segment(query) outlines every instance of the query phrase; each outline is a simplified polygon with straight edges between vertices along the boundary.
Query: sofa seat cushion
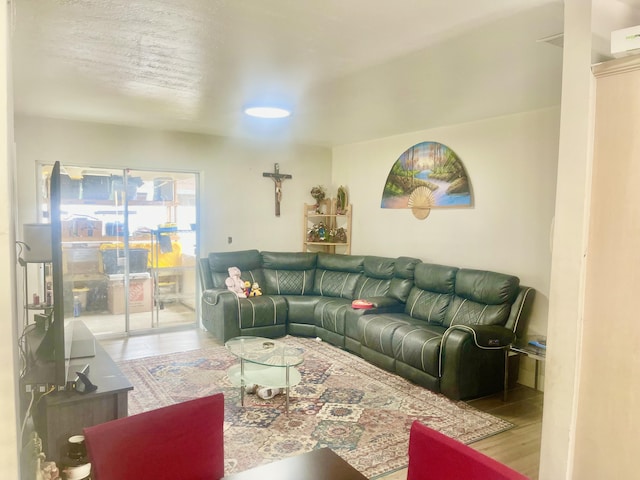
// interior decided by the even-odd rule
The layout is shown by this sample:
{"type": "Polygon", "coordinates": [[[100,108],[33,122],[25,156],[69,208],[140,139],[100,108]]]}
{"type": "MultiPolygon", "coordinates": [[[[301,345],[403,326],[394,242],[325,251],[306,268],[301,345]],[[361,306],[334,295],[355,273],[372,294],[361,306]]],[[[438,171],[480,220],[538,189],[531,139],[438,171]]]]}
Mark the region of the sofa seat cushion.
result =
{"type": "Polygon", "coordinates": [[[367,297],[367,300],[371,301],[373,305],[373,309],[366,309],[348,308],[345,312],[344,334],[346,338],[353,339],[360,344],[360,334],[358,328],[358,319],[363,316],[368,315],[376,315],[392,313],[402,313],[404,309],[404,304],[397,301],[390,297],[367,297]]]}
{"type": "Polygon", "coordinates": [[[317,303],[314,310],[314,318],[316,326],[329,331],[343,335],[345,332],[345,316],[347,311],[351,310],[351,300],[347,299],[331,297],[321,297],[317,303]]]}
{"type": "Polygon", "coordinates": [[[315,325],[314,312],[316,306],[323,297],[310,295],[301,296],[299,295],[286,295],[282,297],[287,301],[288,307],[288,324],[304,324],[315,325]]]}
{"type": "Polygon", "coordinates": [[[358,318],[358,335],[362,345],[387,356],[393,359],[393,350],[392,341],[395,330],[401,327],[414,324],[416,320],[405,314],[400,313],[398,314],[382,314],[364,315],[358,318]]]}
{"type": "Polygon", "coordinates": [[[265,327],[275,325],[285,325],[287,320],[288,305],[285,299],[280,296],[263,295],[261,296],[246,298],[238,298],[239,314],[239,324],[241,329],[260,327],[265,327]]]}
{"type": "Polygon", "coordinates": [[[443,334],[446,330],[445,328],[437,325],[426,325],[413,324],[398,327],[394,332],[392,343],[393,352],[396,360],[425,372],[435,377],[439,376],[440,353],[443,334]]]}

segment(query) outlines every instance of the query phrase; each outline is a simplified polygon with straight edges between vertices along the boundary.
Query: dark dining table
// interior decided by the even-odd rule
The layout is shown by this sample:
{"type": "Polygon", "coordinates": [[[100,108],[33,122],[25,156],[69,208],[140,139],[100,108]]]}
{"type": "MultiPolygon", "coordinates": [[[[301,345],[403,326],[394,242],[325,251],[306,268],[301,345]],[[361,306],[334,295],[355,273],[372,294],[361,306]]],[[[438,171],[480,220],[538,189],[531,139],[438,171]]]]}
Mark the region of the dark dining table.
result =
{"type": "Polygon", "coordinates": [[[222,480],[367,480],[367,478],[332,450],[328,448],[321,448],[316,450],[263,465],[241,472],[225,476],[222,480]]]}

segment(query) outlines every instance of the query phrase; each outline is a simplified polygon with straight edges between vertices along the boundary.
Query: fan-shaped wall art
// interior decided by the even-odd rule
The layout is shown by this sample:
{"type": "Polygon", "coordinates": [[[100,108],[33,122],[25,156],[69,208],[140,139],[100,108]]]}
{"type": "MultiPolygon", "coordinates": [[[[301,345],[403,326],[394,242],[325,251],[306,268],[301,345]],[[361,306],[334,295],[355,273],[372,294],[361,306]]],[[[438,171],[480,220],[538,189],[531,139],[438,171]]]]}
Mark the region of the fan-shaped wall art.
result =
{"type": "Polygon", "coordinates": [[[470,182],[463,164],[454,151],[442,144],[435,142],[422,142],[409,148],[396,160],[387,178],[382,196],[381,208],[411,209],[416,218],[425,219],[433,208],[467,207],[473,206],[472,190],[470,182]]]}

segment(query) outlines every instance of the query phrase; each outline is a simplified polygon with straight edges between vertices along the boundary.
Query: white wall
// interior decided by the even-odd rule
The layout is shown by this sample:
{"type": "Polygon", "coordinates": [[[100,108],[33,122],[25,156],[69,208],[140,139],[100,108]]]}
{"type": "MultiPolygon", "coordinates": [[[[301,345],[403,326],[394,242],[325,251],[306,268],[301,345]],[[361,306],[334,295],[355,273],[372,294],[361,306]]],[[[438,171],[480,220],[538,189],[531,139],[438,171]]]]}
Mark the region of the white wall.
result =
{"type": "MultiPolygon", "coordinates": [[[[519,276],[523,284],[535,287],[537,295],[529,328],[530,333],[545,334],[548,304],[550,252],[549,242],[553,211],[557,161],[559,109],[549,109],[429,130],[337,147],[332,152],[323,148],[274,143],[255,143],[218,137],[19,116],[16,122],[19,179],[19,214],[21,223],[34,222],[37,214],[35,184],[37,161],[96,166],[189,170],[201,172],[201,256],[209,252],[253,248],[264,250],[299,251],[302,243],[302,204],[313,202],[309,192],[313,185],[324,185],[332,196],[341,183],[348,187],[354,210],[352,253],[391,256],[414,256],[425,261],[472,268],[489,269],[519,276]],[[434,209],[426,220],[417,220],[409,210],[380,209],[380,202],[384,183],[392,165],[404,150],[421,141],[439,141],[453,149],[466,166],[474,193],[475,207],[462,209],[434,209]],[[280,172],[293,174],[293,179],[284,181],[281,217],[274,216],[273,181],[263,177],[261,172],[272,171],[275,162],[280,163],[280,172]],[[233,237],[233,244],[227,244],[227,236],[233,237]]],[[[524,360],[519,381],[533,386],[533,363],[524,360]]]]}
{"type": "MultiPolygon", "coordinates": [[[[587,477],[574,477],[575,431],[576,417],[578,410],[577,395],[580,387],[579,383],[584,303],[584,274],[587,238],[593,133],[591,54],[591,0],[565,0],[564,57],[559,156],[557,182],[556,223],[551,273],[547,362],[539,476],[541,480],[555,480],[587,477]]],[[[632,478],[613,475],[609,478],[632,478]]],[[[608,442],[604,436],[600,441],[608,442]]]]}
{"type": "MultiPolygon", "coordinates": [[[[201,255],[216,251],[256,248],[267,250],[300,251],[302,244],[302,223],[303,203],[313,202],[309,192],[315,184],[330,184],[331,152],[325,148],[299,146],[279,143],[236,141],[218,137],[19,116],[15,120],[15,132],[17,156],[17,182],[18,238],[22,231],[22,224],[37,221],[36,162],[51,163],[59,159],[62,163],[100,167],[132,167],[142,169],[188,170],[201,173],[201,255]],[[272,179],[262,177],[262,172],[273,172],[274,163],[280,163],[280,172],[291,174],[294,178],[284,181],[280,218],[274,215],[274,185],[272,179]],[[227,244],[227,236],[233,236],[233,244],[227,244]]],[[[15,398],[18,368],[1,370],[6,381],[2,396],[6,421],[0,437],[0,447],[3,469],[9,478],[18,478],[17,469],[15,398]]],[[[12,185],[14,169],[8,162],[1,170],[8,173],[0,189],[5,208],[0,210],[0,244],[14,252],[13,220],[8,207],[14,205],[12,185]]],[[[23,295],[16,288],[15,255],[1,257],[0,268],[7,273],[2,278],[2,306],[5,318],[19,318],[14,311],[16,295],[23,295]]],[[[2,331],[6,344],[2,351],[3,364],[10,365],[17,356],[15,340],[19,326],[16,322],[2,322],[2,331]]],[[[11,145],[2,140],[6,150],[12,151],[11,145]]]]}
{"type": "MultiPolygon", "coordinates": [[[[551,255],[550,246],[551,228],[554,208],[559,135],[559,107],[417,132],[337,147],[333,151],[333,186],[347,185],[354,217],[352,253],[394,256],[414,256],[425,261],[463,267],[493,270],[516,275],[521,278],[521,283],[535,288],[537,293],[529,329],[530,333],[546,334],[551,255]],[[436,141],[444,144],[455,151],[466,167],[474,194],[473,208],[433,209],[425,220],[417,220],[408,209],[382,209],[380,205],[384,184],[392,165],[407,148],[424,141],[436,141]]],[[[533,385],[533,364],[525,361],[520,380],[527,385],[533,385]]]]}
{"type": "MultiPolygon", "coordinates": [[[[19,216],[21,224],[35,221],[37,213],[35,183],[37,162],[60,161],[67,164],[197,171],[201,173],[201,256],[209,252],[253,248],[264,250],[299,251],[302,243],[302,204],[313,202],[309,192],[313,185],[324,185],[331,195],[341,183],[348,187],[354,210],[352,253],[391,256],[413,256],[429,262],[498,271],[518,275],[522,283],[534,287],[537,293],[529,329],[531,333],[546,334],[550,267],[550,237],[555,195],[559,121],[559,108],[549,109],[412,133],[333,148],[333,152],[323,148],[276,143],[252,142],[219,137],[20,116],[16,119],[16,133],[19,181],[19,216]],[[472,184],[475,204],[472,208],[434,209],[426,220],[417,220],[409,210],[380,209],[383,186],[392,164],[404,150],[421,141],[438,141],[452,148],[465,164],[472,184]],[[293,174],[293,179],[284,181],[281,217],[275,217],[273,183],[261,174],[272,169],[275,162],[280,163],[280,172],[293,174]],[[229,236],[233,237],[233,244],[226,243],[229,236]]],[[[533,386],[533,364],[524,360],[520,381],[533,386]]]]}
{"type": "Polygon", "coordinates": [[[0,170],[3,174],[0,179],[0,251],[6,252],[0,258],[0,319],[0,364],[4,366],[0,371],[0,381],[3,387],[0,394],[0,409],[2,416],[0,423],[0,462],[4,478],[19,478],[18,443],[19,428],[17,387],[18,379],[17,325],[13,320],[17,318],[16,311],[16,286],[15,282],[16,266],[14,194],[15,162],[13,147],[13,123],[12,118],[13,110],[10,65],[10,44],[8,14],[11,5],[7,2],[0,12],[0,36],[3,40],[0,50],[0,84],[0,110],[6,113],[0,119],[0,170]]]}
{"type": "Polygon", "coordinates": [[[640,332],[636,295],[640,288],[640,277],[634,267],[640,264],[638,206],[640,202],[640,162],[640,144],[637,140],[637,133],[640,129],[640,55],[604,64],[596,76],[595,131],[589,225],[585,272],[584,316],[581,327],[582,332],[577,396],[574,478],[630,478],[638,476],[637,440],[640,427],[640,395],[640,358],[637,354],[640,332]],[[619,335],[611,335],[611,323],[602,319],[613,319],[619,335]]]}
{"type": "Polygon", "coordinates": [[[331,153],[327,148],[291,145],[283,143],[253,142],[210,136],[20,116],[16,120],[16,135],[20,193],[19,200],[20,223],[36,222],[37,216],[35,183],[37,162],[52,162],[59,160],[64,164],[87,165],[97,167],[132,167],[140,169],[159,169],[196,171],[201,173],[201,223],[200,253],[204,257],[208,252],[254,248],[265,250],[299,251],[302,246],[302,223],[303,203],[314,201],[309,193],[313,185],[330,183],[331,153]],[[280,163],[280,173],[292,174],[293,178],[284,182],[280,217],[275,216],[273,180],[262,176],[262,172],[273,172],[274,163],[280,163]],[[233,238],[233,244],[226,243],[229,236],[233,238]]]}

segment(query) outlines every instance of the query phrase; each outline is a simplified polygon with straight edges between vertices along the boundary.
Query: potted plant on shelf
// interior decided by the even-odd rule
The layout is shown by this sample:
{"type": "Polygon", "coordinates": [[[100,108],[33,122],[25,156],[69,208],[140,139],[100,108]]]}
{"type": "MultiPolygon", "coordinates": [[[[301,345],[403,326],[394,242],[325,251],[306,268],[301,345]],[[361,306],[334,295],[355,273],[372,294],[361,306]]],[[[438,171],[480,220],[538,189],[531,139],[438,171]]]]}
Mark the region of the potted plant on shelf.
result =
{"type": "Polygon", "coordinates": [[[316,186],[311,189],[311,195],[314,199],[316,202],[315,206],[316,208],[316,213],[322,213],[320,210],[320,206],[322,201],[324,200],[326,195],[323,187],[321,186],[316,186]]]}
{"type": "Polygon", "coordinates": [[[348,196],[347,192],[346,187],[340,186],[337,191],[336,212],[337,214],[342,215],[346,213],[348,201],[348,196]]]}

